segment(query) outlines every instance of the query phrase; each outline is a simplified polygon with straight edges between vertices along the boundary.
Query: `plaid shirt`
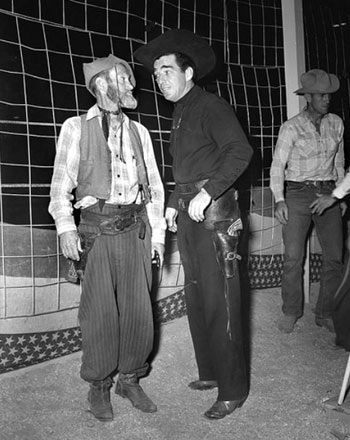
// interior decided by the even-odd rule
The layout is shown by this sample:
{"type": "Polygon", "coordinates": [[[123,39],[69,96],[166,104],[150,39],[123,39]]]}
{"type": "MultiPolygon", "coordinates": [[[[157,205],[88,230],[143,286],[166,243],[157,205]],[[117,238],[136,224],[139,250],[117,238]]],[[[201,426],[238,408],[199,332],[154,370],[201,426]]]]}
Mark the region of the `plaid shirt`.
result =
{"type": "Polygon", "coordinates": [[[322,117],[319,134],[309,118],[305,108],[303,111],[286,122],[281,126],[276,146],[270,171],[270,187],[275,197],[276,203],[284,200],[284,184],[285,180],[295,181],[300,182],[308,180],[316,180],[325,181],[329,180],[340,181],[344,176],[344,157],[343,136],[344,128],[342,119],[334,114],[329,113],[322,117]]]}
{"type": "MultiPolygon", "coordinates": [[[[59,136],[52,180],[51,185],[49,211],[55,221],[58,234],[77,229],[73,218],[72,193],[73,189],[77,187],[80,156],[81,117],[71,117],[64,122],[59,136]]],[[[125,163],[119,160],[120,146],[120,126],[117,131],[110,125],[109,132],[108,145],[112,153],[112,181],[111,196],[105,203],[118,204],[141,203],[141,197],[139,191],[135,157],[133,157],[129,134],[129,118],[123,114],[123,151],[125,163]]],[[[164,216],[164,190],[155,158],[151,139],[147,128],[136,122],[143,148],[144,159],[146,165],[151,193],[151,202],[146,205],[147,212],[152,230],[152,242],[164,243],[165,238],[166,222],[164,216]]],[[[97,199],[91,196],[87,196],[77,202],[74,207],[78,209],[87,207],[97,202],[97,199]]],[[[87,112],[87,120],[98,117],[101,124],[100,112],[96,104],[87,112]]]]}

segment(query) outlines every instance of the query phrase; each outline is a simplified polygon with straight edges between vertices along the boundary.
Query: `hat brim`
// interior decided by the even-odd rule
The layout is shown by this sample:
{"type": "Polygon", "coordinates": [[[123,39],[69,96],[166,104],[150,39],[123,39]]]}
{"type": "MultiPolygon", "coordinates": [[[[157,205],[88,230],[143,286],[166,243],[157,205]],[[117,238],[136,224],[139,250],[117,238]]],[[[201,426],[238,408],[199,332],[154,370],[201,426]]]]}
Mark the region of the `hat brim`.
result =
{"type": "Polygon", "coordinates": [[[151,41],[147,44],[139,47],[134,53],[135,58],[144,65],[149,72],[153,73],[153,67],[154,61],[164,55],[170,54],[178,52],[187,56],[194,62],[196,69],[197,79],[201,79],[208,75],[214,68],[216,63],[216,57],[214,52],[210,45],[201,37],[189,31],[181,29],[174,29],[163,34],[151,41]]]}
{"type": "Polygon", "coordinates": [[[297,90],[293,92],[298,95],[303,95],[308,93],[312,94],[316,93],[325,94],[329,94],[334,93],[339,90],[340,84],[339,80],[337,76],[333,74],[329,74],[330,81],[330,85],[331,86],[326,89],[322,89],[320,88],[316,89],[304,87],[297,89],[297,90]]]}

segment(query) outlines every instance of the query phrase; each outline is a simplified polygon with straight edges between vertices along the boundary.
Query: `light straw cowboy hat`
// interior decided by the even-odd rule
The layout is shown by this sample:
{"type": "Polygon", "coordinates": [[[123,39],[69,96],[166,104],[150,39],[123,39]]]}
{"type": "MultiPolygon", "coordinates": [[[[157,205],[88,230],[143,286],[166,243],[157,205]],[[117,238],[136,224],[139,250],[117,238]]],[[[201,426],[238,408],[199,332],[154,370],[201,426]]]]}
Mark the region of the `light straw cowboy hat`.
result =
{"type": "Polygon", "coordinates": [[[336,75],[328,73],[322,70],[318,69],[313,69],[301,75],[300,80],[302,87],[295,91],[296,94],[301,95],[308,93],[313,93],[330,94],[336,92],[339,88],[340,85],[339,80],[336,75]]]}
{"type": "Polygon", "coordinates": [[[83,64],[83,69],[85,80],[85,84],[88,90],[93,94],[91,87],[91,80],[94,76],[103,71],[108,70],[114,67],[119,64],[123,65],[126,69],[130,76],[130,81],[133,86],[135,86],[135,80],[133,72],[129,64],[125,61],[111,54],[107,57],[95,59],[93,62],[83,64]]]}

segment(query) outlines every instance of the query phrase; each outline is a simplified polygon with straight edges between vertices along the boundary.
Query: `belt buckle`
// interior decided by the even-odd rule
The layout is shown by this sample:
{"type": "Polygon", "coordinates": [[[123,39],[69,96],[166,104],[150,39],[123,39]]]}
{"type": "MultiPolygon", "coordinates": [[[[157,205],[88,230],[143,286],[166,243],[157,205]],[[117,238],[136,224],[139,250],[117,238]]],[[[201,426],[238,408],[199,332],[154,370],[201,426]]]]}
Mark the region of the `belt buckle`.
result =
{"type": "Polygon", "coordinates": [[[313,180],[309,180],[307,181],[306,182],[306,186],[309,186],[318,187],[318,181],[313,180]]]}
{"type": "Polygon", "coordinates": [[[185,210],[186,208],[184,200],[181,198],[179,198],[178,201],[178,205],[179,209],[181,209],[185,210]]]}
{"type": "Polygon", "coordinates": [[[102,222],[101,222],[99,226],[101,231],[104,232],[113,232],[114,228],[114,222],[108,221],[110,220],[106,220],[102,222]]]}
{"type": "Polygon", "coordinates": [[[116,216],[114,222],[113,221],[114,230],[117,231],[123,231],[124,227],[124,225],[123,220],[121,216],[116,216]]]}

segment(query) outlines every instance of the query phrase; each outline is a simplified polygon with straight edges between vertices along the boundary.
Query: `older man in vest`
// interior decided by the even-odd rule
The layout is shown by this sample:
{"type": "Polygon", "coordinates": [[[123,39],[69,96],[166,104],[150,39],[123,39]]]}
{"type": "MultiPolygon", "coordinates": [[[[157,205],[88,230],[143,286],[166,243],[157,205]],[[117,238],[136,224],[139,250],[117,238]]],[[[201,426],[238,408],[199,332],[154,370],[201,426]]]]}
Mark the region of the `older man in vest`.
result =
{"type": "Polygon", "coordinates": [[[135,83],[134,75],[128,63],[110,54],[107,58],[100,58],[83,65],[86,87],[96,99],[96,103],[86,114],[69,118],[64,122],[59,136],[51,188],[49,210],[55,222],[63,255],[73,262],[82,285],[82,293],[78,316],[82,333],[82,354],[81,377],[91,385],[88,396],[90,410],[99,421],[113,421],[113,412],[110,400],[110,390],[114,376],[118,374],[115,392],[131,401],[132,405],[144,412],[155,412],[158,408],[145,393],[139,383],[139,378],[147,373],[148,367],[147,360],[153,346],[153,323],[150,296],[152,258],[157,254],[162,264],[166,223],[164,217],[164,191],[154,154],[150,136],[146,128],[130,119],[122,112],[122,108],[133,109],[138,105],[132,94],[135,83]],[[73,207],[80,211],[80,222],[77,229],[73,215],[73,207]]]}

